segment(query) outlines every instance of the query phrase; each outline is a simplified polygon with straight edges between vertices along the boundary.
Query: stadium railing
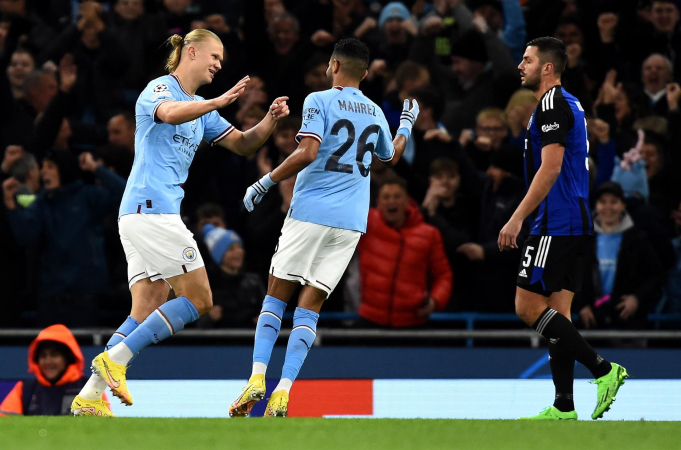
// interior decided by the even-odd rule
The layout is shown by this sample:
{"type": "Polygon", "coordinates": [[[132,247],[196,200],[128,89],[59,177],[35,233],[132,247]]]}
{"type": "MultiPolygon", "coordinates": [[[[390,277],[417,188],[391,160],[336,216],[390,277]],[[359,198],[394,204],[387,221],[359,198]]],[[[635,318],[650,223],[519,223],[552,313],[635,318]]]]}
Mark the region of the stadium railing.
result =
{"type": "MultiPolygon", "coordinates": [[[[369,339],[377,341],[387,341],[404,339],[413,340],[435,340],[448,341],[465,340],[467,346],[474,346],[474,340],[503,340],[528,341],[532,347],[539,347],[542,339],[533,329],[475,329],[476,323],[492,322],[519,323],[519,319],[513,313],[497,313],[493,314],[469,312],[451,313],[444,312],[431,314],[431,322],[465,322],[465,329],[387,329],[318,327],[315,345],[320,345],[324,342],[333,341],[339,342],[356,339],[369,339]]],[[[601,340],[632,339],[681,341],[681,330],[580,330],[586,339],[601,340]]],[[[184,339],[253,339],[255,329],[225,329],[201,330],[192,328],[183,330],[180,336],[184,339]]],[[[77,338],[91,338],[94,346],[102,346],[115,330],[107,328],[83,328],[71,330],[77,338]]],[[[0,339],[35,338],[41,329],[0,329],[0,339]]],[[[357,313],[328,312],[320,316],[320,322],[354,321],[360,318],[357,313]]],[[[681,323],[681,314],[651,314],[648,319],[654,323],[681,323]]],[[[281,335],[286,336],[291,332],[287,329],[281,329],[281,335]]],[[[283,317],[290,319],[290,314],[283,317]]]]}

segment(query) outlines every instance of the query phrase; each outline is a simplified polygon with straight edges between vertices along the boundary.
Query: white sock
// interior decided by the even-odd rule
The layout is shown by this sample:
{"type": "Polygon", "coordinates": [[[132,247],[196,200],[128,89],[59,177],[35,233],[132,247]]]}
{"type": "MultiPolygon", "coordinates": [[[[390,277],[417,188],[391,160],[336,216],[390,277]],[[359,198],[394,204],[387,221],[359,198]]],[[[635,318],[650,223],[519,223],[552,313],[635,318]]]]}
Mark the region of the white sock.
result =
{"type": "Polygon", "coordinates": [[[289,393],[293,383],[293,381],[287,378],[282,378],[274,390],[273,393],[278,391],[280,390],[284,390],[288,393],[289,393]]]}
{"type": "Polygon", "coordinates": [[[93,373],[88,380],[84,386],[81,390],[79,395],[86,400],[96,400],[101,399],[102,395],[105,390],[107,386],[106,382],[98,375],[93,373]]]}
{"type": "Polygon", "coordinates": [[[258,362],[253,363],[251,378],[252,377],[259,374],[264,375],[266,374],[267,365],[263,364],[265,363],[258,362]]]}
{"type": "Polygon", "coordinates": [[[122,342],[121,342],[115,346],[106,352],[110,359],[118,364],[127,365],[129,361],[134,357],[133,352],[122,342]]]}

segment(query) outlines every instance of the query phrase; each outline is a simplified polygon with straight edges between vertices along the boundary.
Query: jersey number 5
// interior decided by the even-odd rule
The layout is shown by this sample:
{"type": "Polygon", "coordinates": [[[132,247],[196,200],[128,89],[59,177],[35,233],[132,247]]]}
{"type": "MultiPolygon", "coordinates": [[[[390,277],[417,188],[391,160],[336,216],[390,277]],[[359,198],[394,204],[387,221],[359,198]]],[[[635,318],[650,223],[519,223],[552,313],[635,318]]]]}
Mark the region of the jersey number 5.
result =
{"type": "MultiPolygon", "coordinates": [[[[340,160],[343,156],[352,146],[355,140],[355,128],[352,122],[346,119],[341,119],[334,124],[331,130],[331,135],[338,135],[341,129],[345,128],[348,134],[347,139],[339,149],[330,156],[325,165],[325,171],[347,173],[353,173],[355,165],[351,164],[340,163],[340,160]]],[[[373,134],[378,134],[380,130],[379,126],[375,124],[367,127],[361,134],[357,143],[356,162],[360,173],[363,177],[367,177],[370,172],[370,164],[366,167],[363,162],[364,157],[367,152],[373,153],[375,147],[375,143],[367,143],[368,138],[373,134]]]]}

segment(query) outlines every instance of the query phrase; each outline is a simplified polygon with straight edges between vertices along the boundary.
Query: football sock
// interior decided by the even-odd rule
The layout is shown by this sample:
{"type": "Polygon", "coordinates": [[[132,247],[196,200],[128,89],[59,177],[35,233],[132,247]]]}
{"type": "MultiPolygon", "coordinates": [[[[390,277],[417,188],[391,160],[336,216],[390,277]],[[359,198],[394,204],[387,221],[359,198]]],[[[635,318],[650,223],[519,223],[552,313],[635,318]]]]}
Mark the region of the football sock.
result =
{"type": "MultiPolygon", "coordinates": [[[[93,400],[100,399],[107,386],[106,382],[101,377],[95,373],[93,373],[84,386],[79,394],[82,397],[87,400],[93,400]]],[[[104,350],[107,351],[111,349],[125,338],[140,325],[136,320],[129,316],[128,316],[121,326],[116,330],[107,343],[104,350]]],[[[131,363],[134,358],[134,356],[130,361],[131,363]]]]}
{"type": "Polygon", "coordinates": [[[562,350],[567,352],[588,369],[592,373],[595,378],[599,378],[609,373],[611,369],[611,364],[598,355],[588,343],[584,339],[574,326],[571,321],[551,308],[546,308],[532,327],[540,334],[551,342],[552,338],[562,350]]]}
{"type": "Polygon", "coordinates": [[[132,357],[148,345],[159,342],[183,329],[186,324],[196,321],[199,317],[199,313],[193,304],[185,297],[178,297],[163,304],[153,312],[131,333],[121,342],[108,351],[109,357],[115,362],[121,364],[128,364],[132,357]]]}
{"type": "Polygon", "coordinates": [[[575,359],[570,353],[563,350],[557,344],[549,341],[549,359],[553,382],[555,387],[555,400],[553,406],[563,412],[573,411],[575,409],[573,399],[573,388],[575,359]]]}
{"type": "Polygon", "coordinates": [[[281,390],[285,390],[288,394],[289,393],[292,386],[293,382],[291,379],[286,378],[282,378],[279,382],[278,384],[273,391],[273,393],[281,390]]]}
{"type": "Polygon", "coordinates": [[[291,379],[291,383],[295,380],[310,349],[316,337],[316,327],[319,317],[318,313],[298,307],[294,313],[293,328],[289,337],[281,379],[291,379]]]}
{"type": "Polygon", "coordinates": [[[253,374],[260,373],[264,374],[270,359],[273,348],[279,334],[281,326],[281,320],[287,305],[286,303],[274,297],[267,295],[264,300],[261,312],[257,321],[253,357],[253,374]]]}

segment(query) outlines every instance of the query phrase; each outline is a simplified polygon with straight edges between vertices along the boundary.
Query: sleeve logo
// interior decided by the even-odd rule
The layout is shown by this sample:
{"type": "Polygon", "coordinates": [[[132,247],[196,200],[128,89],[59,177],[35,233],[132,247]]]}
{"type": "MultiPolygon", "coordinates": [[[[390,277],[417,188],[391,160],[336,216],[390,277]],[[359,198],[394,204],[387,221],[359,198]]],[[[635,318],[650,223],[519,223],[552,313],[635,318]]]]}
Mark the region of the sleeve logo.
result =
{"type": "Polygon", "coordinates": [[[168,86],[165,84],[158,84],[151,90],[155,93],[164,92],[168,90],[168,86]]]}
{"type": "Polygon", "coordinates": [[[542,131],[545,132],[553,131],[559,129],[559,124],[557,124],[557,122],[552,123],[554,124],[544,125],[541,127],[542,131]]]}

